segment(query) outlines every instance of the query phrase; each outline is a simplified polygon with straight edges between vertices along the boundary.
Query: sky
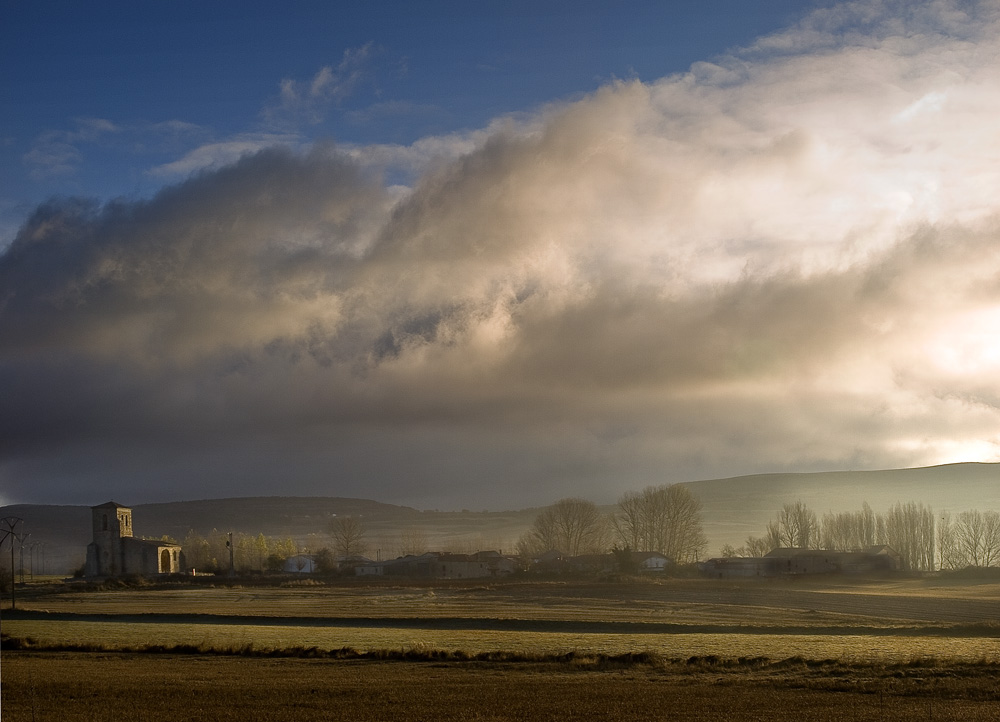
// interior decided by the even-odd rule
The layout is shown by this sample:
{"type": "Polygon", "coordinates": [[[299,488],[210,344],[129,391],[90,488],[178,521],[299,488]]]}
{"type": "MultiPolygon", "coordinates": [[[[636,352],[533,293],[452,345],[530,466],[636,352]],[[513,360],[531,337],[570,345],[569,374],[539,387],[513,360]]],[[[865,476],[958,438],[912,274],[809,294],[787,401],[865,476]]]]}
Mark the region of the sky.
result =
{"type": "Polygon", "coordinates": [[[290,3],[0,2],[0,503],[128,503],[255,495],[352,496],[425,508],[518,509],[577,495],[605,504],[646,485],[767,472],[895,468],[1000,458],[1000,0],[891,1],[454,2],[290,3]]]}

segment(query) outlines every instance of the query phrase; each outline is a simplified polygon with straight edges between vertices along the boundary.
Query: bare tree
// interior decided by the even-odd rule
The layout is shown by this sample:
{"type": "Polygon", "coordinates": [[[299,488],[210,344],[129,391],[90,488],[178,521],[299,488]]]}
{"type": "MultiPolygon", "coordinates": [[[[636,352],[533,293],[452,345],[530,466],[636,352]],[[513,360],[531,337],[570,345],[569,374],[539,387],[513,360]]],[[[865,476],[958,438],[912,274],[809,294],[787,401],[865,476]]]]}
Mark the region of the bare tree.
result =
{"type": "MultiPolygon", "coordinates": [[[[743,546],[737,547],[728,544],[723,547],[721,553],[722,557],[732,557],[759,558],[764,556],[773,549],[778,547],[772,543],[771,535],[767,535],[760,537],[756,537],[752,536],[748,536],[743,546]]],[[[775,530],[774,533],[777,534],[777,525],[772,521],[775,530]]]]}
{"type": "Polygon", "coordinates": [[[627,493],[621,496],[618,501],[618,513],[612,516],[612,523],[615,535],[619,544],[631,550],[638,551],[646,551],[647,542],[645,528],[644,493],[627,493]]]}
{"type": "Polygon", "coordinates": [[[995,566],[1000,560],[1000,513],[993,511],[970,511],[958,515],[959,537],[960,543],[971,549],[975,549],[977,553],[973,558],[976,566],[985,567],[995,566]],[[969,541],[965,541],[966,534],[963,533],[964,528],[970,528],[969,541]],[[964,517],[969,514],[968,520],[964,517]],[[975,534],[970,533],[975,529],[975,534]]]}
{"type": "Polygon", "coordinates": [[[938,542],[942,568],[958,569],[969,566],[980,567],[995,566],[1000,560],[1000,512],[971,510],[960,512],[953,523],[949,514],[943,514],[938,530],[938,542]]]}
{"type": "Polygon", "coordinates": [[[741,548],[745,551],[742,556],[759,558],[764,556],[775,547],[770,546],[766,537],[758,537],[748,536],[744,547],[741,548]]]}
{"type": "Polygon", "coordinates": [[[732,545],[727,543],[720,548],[720,557],[725,558],[742,557],[746,556],[745,551],[746,551],[745,547],[741,547],[737,548],[732,545]]]}
{"type": "Polygon", "coordinates": [[[518,549],[528,553],[552,549],[556,549],[571,556],[587,553],[605,551],[608,546],[608,536],[607,523],[594,503],[580,498],[564,498],[542,511],[536,518],[530,531],[526,533],[518,543],[518,549]]]}
{"type": "Polygon", "coordinates": [[[333,552],[341,559],[363,554],[366,548],[364,539],[365,535],[364,525],[360,517],[349,516],[339,517],[334,518],[330,526],[330,533],[333,543],[333,552]]]}
{"type": "Polygon", "coordinates": [[[783,535],[782,528],[778,521],[771,520],[767,525],[765,529],[765,534],[761,539],[763,546],[769,550],[786,547],[791,542],[784,540],[783,535]]]}
{"type": "Polygon", "coordinates": [[[815,513],[811,510],[800,500],[792,504],[785,503],[779,512],[775,520],[769,523],[765,537],[771,548],[817,548],[819,544],[819,529],[815,513]]]}
{"type": "Polygon", "coordinates": [[[934,569],[935,559],[935,521],[932,509],[920,503],[908,502],[906,504],[898,503],[889,509],[885,517],[885,543],[899,553],[903,570],[910,571],[929,571],[934,569]]]}
{"type": "Polygon", "coordinates": [[[618,503],[618,513],[611,518],[618,543],[625,547],[639,551],[657,551],[679,563],[696,562],[708,544],[701,527],[701,504],[685,486],[670,486],[648,487],[640,492],[632,492],[622,495],[618,503]]]}
{"type": "Polygon", "coordinates": [[[944,512],[937,526],[937,549],[939,557],[939,569],[960,569],[967,566],[964,556],[959,549],[954,526],[952,522],[950,513],[944,512]]]}
{"type": "Polygon", "coordinates": [[[518,556],[525,560],[530,560],[547,551],[552,547],[544,547],[544,541],[537,536],[533,528],[520,535],[515,545],[515,549],[518,556]]]}
{"type": "Polygon", "coordinates": [[[320,572],[324,573],[329,572],[333,572],[337,570],[337,563],[333,552],[326,547],[322,547],[314,552],[313,556],[316,569],[320,572]]]}
{"type": "Polygon", "coordinates": [[[409,555],[417,556],[428,551],[428,541],[427,536],[423,529],[419,528],[412,528],[400,532],[399,539],[399,553],[404,556],[409,555]]]}
{"type": "Polygon", "coordinates": [[[862,510],[856,513],[855,522],[857,530],[857,536],[860,549],[867,549],[875,546],[880,543],[880,538],[884,536],[884,523],[879,516],[874,513],[868,503],[865,500],[862,505],[862,510]]]}
{"type": "Polygon", "coordinates": [[[876,545],[878,540],[878,532],[879,524],[877,515],[873,512],[867,502],[863,502],[862,510],[854,512],[827,513],[823,516],[820,528],[820,538],[822,548],[831,550],[846,551],[862,550],[876,545]]]}

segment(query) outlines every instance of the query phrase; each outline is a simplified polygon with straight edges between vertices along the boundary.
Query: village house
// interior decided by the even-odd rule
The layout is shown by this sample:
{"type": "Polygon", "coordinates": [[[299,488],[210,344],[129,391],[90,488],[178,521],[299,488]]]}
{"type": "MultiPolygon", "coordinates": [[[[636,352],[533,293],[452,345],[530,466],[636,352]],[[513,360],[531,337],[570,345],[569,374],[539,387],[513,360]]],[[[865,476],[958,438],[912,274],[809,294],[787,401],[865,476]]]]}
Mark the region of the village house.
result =
{"type": "Polygon", "coordinates": [[[631,559],[636,568],[639,573],[663,573],[673,562],[666,556],[658,552],[631,552],[631,559]]]}
{"type": "Polygon", "coordinates": [[[126,575],[150,576],[177,573],[182,571],[181,548],[179,544],[156,540],[137,539],[133,536],[132,509],[110,501],[92,508],[92,524],[93,540],[87,547],[85,573],[86,577],[114,577],[126,575]]]}

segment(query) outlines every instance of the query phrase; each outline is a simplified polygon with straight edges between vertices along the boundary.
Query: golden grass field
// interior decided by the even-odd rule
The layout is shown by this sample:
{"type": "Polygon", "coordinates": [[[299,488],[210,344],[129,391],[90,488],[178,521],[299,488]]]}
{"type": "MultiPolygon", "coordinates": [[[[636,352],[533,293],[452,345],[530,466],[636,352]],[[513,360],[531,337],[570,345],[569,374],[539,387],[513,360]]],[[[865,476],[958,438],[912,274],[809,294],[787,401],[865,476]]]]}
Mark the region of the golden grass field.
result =
{"type": "Polygon", "coordinates": [[[7,640],[1,666],[4,719],[456,719],[1000,719],[1000,583],[959,584],[931,578],[821,583],[788,580],[739,584],[698,579],[621,582],[522,581],[413,584],[350,581],[318,586],[168,586],[97,591],[47,585],[21,591],[16,614],[5,607],[0,625],[7,640]]]}

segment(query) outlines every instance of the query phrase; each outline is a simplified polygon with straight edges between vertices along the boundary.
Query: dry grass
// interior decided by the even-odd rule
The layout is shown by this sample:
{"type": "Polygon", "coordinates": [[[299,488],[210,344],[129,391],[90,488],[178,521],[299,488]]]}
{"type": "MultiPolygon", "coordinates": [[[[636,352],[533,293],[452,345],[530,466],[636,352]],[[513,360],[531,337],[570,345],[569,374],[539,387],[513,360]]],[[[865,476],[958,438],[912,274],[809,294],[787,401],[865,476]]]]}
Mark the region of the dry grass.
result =
{"type": "Polygon", "coordinates": [[[127,647],[143,643],[224,646],[252,644],[260,648],[307,646],[377,649],[420,645],[477,652],[499,649],[535,653],[581,652],[615,654],[647,650],[669,656],[745,656],[839,658],[849,661],[898,661],[929,654],[967,660],[1000,655],[996,609],[1000,608],[1000,586],[972,585],[975,593],[913,579],[880,582],[841,581],[835,586],[800,582],[744,584],[668,579],[614,584],[557,581],[541,582],[402,584],[390,582],[291,587],[234,587],[182,586],[47,594],[21,600],[21,615],[4,614],[3,627],[8,634],[51,642],[69,641],[127,647]],[[882,585],[894,588],[899,594],[881,594],[882,585]]]}
{"type": "Polygon", "coordinates": [[[836,658],[852,662],[898,662],[929,655],[971,662],[983,658],[1000,659],[1000,642],[994,637],[905,636],[864,634],[654,633],[641,634],[595,631],[575,633],[477,628],[475,620],[464,628],[379,626],[376,619],[363,626],[315,625],[277,625],[144,622],[126,622],[110,617],[104,621],[44,620],[3,620],[3,631],[17,637],[32,637],[47,645],[80,644],[95,648],[117,649],[138,648],[152,644],[167,648],[177,645],[208,648],[251,647],[262,651],[292,647],[395,649],[415,647],[464,650],[472,654],[501,650],[526,654],[563,654],[570,651],[588,654],[618,655],[644,651],[669,657],[714,656],[723,657],[758,656],[781,658],[798,655],[814,659],[836,658]]]}
{"type": "Polygon", "coordinates": [[[889,583],[719,585],[694,579],[614,585],[576,582],[429,585],[363,584],[253,588],[153,588],[24,595],[17,604],[29,614],[3,613],[4,644],[2,674],[4,720],[13,720],[363,720],[769,720],[993,720],[1000,709],[1000,629],[995,622],[1000,593],[998,585],[936,585],[921,579],[889,583]]]}
{"type": "Polygon", "coordinates": [[[383,660],[357,656],[349,659],[158,654],[5,652],[3,665],[4,719],[8,722],[35,720],[232,720],[268,722],[279,720],[518,720],[759,720],[995,720],[998,701],[996,669],[965,665],[849,666],[836,662],[695,659],[690,661],[643,658],[608,660],[574,656],[534,660],[453,660],[424,651],[416,662],[394,654],[383,660]]]}

